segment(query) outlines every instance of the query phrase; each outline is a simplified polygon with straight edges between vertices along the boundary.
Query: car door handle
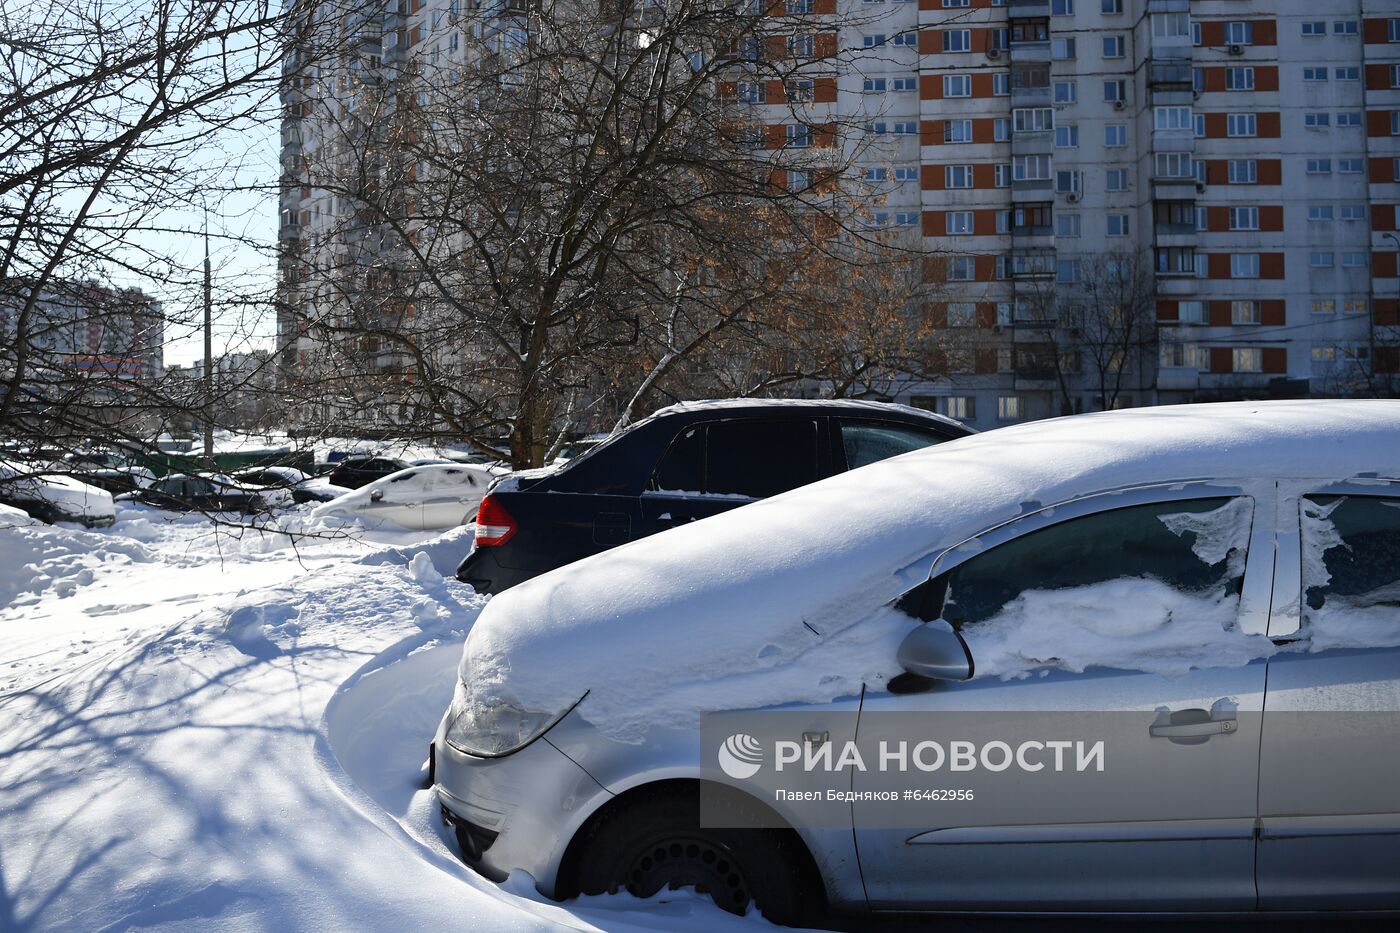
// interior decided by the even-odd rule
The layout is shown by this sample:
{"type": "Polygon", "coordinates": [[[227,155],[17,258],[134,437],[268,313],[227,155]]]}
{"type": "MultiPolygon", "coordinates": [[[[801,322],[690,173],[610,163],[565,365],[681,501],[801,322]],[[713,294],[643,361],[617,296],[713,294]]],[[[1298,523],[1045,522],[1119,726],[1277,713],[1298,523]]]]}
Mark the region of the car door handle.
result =
{"type": "Polygon", "coordinates": [[[1209,713],[1204,710],[1189,710],[1183,712],[1196,713],[1202,717],[1202,721],[1181,723],[1155,724],[1149,727],[1150,737],[1178,738],[1189,737],[1206,737],[1218,734],[1231,734],[1237,730],[1237,720],[1233,718],[1216,720],[1208,719],[1209,713]]]}

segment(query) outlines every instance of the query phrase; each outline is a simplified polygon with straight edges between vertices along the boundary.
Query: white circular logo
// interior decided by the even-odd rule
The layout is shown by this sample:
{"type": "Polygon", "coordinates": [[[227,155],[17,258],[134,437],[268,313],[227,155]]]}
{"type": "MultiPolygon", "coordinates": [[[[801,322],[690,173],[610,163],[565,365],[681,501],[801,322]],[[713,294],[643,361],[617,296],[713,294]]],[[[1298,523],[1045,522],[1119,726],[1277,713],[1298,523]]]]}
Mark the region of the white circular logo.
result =
{"type": "Polygon", "coordinates": [[[752,777],[760,770],[763,760],[763,752],[759,741],[749,734],[739,733],[730,736],[721,746],[718,752],[718,760],[721,770],[731,778],[742,780],[752,777]]]}

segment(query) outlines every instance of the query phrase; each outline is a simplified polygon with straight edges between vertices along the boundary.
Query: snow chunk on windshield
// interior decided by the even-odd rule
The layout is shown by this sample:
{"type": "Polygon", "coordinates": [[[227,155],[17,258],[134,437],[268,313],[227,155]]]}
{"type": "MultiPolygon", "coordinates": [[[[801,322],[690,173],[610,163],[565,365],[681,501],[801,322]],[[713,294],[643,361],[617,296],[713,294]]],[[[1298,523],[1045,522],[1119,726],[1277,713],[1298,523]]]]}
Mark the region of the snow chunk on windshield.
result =
{"type": "Polygon", "coordinates": [[[1327,502],[1309,498],[1301,499],[1303,589],[1304,593],[1304,644],[1311,653],[1342,648],[1400,647],[1400,540],[1400,501],[1380,498],[1339,496],[1327,502]]]}

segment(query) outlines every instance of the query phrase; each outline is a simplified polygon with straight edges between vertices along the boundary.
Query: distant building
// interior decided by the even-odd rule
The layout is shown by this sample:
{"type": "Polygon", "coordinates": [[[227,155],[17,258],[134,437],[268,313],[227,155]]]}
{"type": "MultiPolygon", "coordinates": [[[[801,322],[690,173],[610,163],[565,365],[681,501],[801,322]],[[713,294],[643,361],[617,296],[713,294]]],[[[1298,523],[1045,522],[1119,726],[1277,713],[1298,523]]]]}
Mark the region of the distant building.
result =
{"type": "MultiPolygon", "coordinates": [[[[45,287],[23,328],[28,368],[51,371],[58,379],[81,373],[109,379],[158,381],[164,373],[164,320],[161,303],[138,289],[116,289],[93,282],[57,282],[45,287]]],[[[8,368],[14,364],[20,340],[20,317],[29,297],[29,289],[21,279],[0,284],[0,356],[8,368]]]]}

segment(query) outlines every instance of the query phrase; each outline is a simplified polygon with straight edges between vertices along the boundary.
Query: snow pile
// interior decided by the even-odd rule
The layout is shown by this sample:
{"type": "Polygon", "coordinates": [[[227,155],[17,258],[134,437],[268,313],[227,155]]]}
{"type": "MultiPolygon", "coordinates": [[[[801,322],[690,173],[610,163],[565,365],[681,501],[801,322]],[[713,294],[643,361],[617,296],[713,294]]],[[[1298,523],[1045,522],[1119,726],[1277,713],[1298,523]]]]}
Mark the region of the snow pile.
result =
{"type": "MultiPolygon", "coordinates": [[[[509,702],[527,710],[559,712],[590,691],[578,713],[613,738],[639,742],[654,724],[689,725],[702,711],[830,700],[881,684],[895,672],[895,646],[918,623],[889,606],[925,578],[940,551],[1007,520],[1078,496],[1147,483],[1172,484],[1201,477],[1203,469],[1247,487],[1279,477],[1343,477],[1391,471],[1400,458],[1400,402],[1325,402],[1315,401],[1164,407],[1036,422],[964,438],[895,458],[605,552],[509,589],[491,601],[465,644],[460,669],[475,703],[509,702]]],[[[1153,648],[1166,615],[1212,635],[1193,663],[1225,663],[1207,652],[1218,645],[1232,657],[1255,656],[1266,647],[1234,636],[1225,625],[1227,605],[1202,605],[1203,618],[1184,620],[1171,599],[1141,583],[1131,597],[1150,600],[1158,624],[1137,636],[1148,650],[1111,659],[1162,668],[1174,661],[1153,648]]],[[[1087,631],[1072,664],[1088,666],[1108,635],[1087,631]]],[[[1196,544],[1207,557],[1232,543],[1205,536],[1196,544]]],[[[1025,605],[1023,612],[1069,611],[1065,605],[1025,605]]]]}
{"type": "Polygon", "coordinates": [[[0,518],[0,609],[10,604],[31,605],[49,593],[62,597],[70,595],[79,587],[91,583],[98,574],[111,573],[134,562],[149,562],[156,559],[147,548],[133,541],[113,541],[99,533],[66,528],[53,528],[31,520],[26,524],[9,524],[9,518],[0,518]]]}

